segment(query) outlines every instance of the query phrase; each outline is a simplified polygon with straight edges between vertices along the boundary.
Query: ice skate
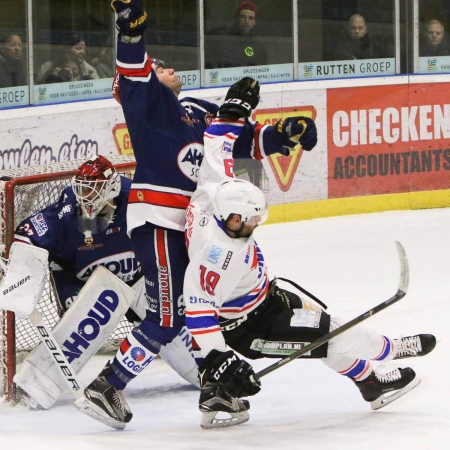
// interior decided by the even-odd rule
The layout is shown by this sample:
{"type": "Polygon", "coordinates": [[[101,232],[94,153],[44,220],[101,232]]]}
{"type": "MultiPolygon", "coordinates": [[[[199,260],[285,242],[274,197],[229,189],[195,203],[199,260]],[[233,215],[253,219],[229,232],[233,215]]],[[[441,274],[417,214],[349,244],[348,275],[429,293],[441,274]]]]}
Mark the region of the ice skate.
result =
{"type": "Polygon", "coordinates": [[[435,348],[436,344],[436,339],[434,335],[428,334],[420,334],[418,335],[405,337],[398,339],[394,340],[396,344],[397,348],[396,357],[395,355],[394,359],[402,359],[412,357],[420,357],[428,354],[435,348]]]}
{"type": "Polygon", "coordinates": [[[208,429],[226,427],[232,426],[247,422],[249,419],[249,413],[250,405],[248,401],[232,397],[219,383],[207,383],[201,390],[199,404],[199,408],[202,413],[201,428],[208,429]]]}
{"type": "Polygon", "coordinates": [[[75,402],[75,406],[83,413],[94,419],[99,421],[115,429],[124,429],[126,425],[132,419],[132,413],[123,395],[122,391],[120,391],[107,382],[105,376],[110,369],[109,362],[99,375],[84,391],[84,397],[79,399],[75,402]]]}
{"type": "Polygon", "coordinates": [[[372,410],[376,410],[381,408],[396,400],[414,388],[420,383],[420,379],[416,377],[415,372],[410,368],[399,368],[384,373],[376,371],[372,372],[369,377],[361,381],[353,381],[359,389],[365,401],[370,402],[372,410]]]}

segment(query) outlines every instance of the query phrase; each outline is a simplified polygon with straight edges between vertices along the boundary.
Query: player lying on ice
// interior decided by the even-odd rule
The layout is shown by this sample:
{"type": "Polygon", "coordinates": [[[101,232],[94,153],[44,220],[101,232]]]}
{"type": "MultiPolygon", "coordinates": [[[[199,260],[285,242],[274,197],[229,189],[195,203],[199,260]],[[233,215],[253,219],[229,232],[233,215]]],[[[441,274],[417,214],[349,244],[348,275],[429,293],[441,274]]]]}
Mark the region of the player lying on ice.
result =
{"type": "MultiPolygon", "coordinates": [[[[107,158],[99,156],[80,165],[69,186],[64,189],[58,201],[21,222],[15,232],[15,241],[39,247],[48,251],[48,259],[50,263],[50,275],[57,294],[58,308],[64,315],[53,331],[57,340],[77,373],[87,362],[103,345],[126,313],[130,322],[140,322],[145,315],[146,300],[143,279],[139,265],[132,250],[131,241],[126,232],[126,215],[128,198],[131,182],[128,178],[119,175],[107,158]],[[117,281],[112,278],[107,280],[108,288],[114,289],[114,284],[125,282],[137,292],[131,306],[122,301],[112,312],[96,304],[96,298],[84,287],[89,280],[92,290],[94,281],[102,279],[95,268],[102,265],[116,275],[117,281]],[[99,333],[90,332],[89,327],[80,331],[78,326],[86,321],[98,328],[99,333]],[[93,317],[99,318],[93,323],[93,317]]],[[[50,408],[67,388],[66,382],[44,346],[40,343],[22,363],[14,380],[37,404],[46,409],[50,408]]],[[[186,345],[188,333],[185,328],[174,341],[162,349],[161,356],[184,378],[193,384],[198,385],[197,369],[190,345],[186,345]]],[[[23,265],[19,262],[10,266],[9,270],[17,269],[19,278],[23,278],[23,265]]]]}
{"type": "MultiPolygon", "coordinates": [[[[264,257],[253,236],[254,229],[267,219],[268,209],[264,194],[251,183],[233,178],[233,146],[251,112],[249,104],[256,106],[255,98],[259,90],[258,83],[254,82],[221,106],[217,117],[205,133],[205,156],[200,170],[197,188],[188,207],[185,233],[190,261],[185,277],[184,292],[186,307],[186,323],[200,349],[204,359],[200,369],[201,390],[199,405],[202,416],[201,427],[208,428],[235,425],[249,420],[249,401],[240,399],[260,392],[260,385],[250,364],[238,357],[237,353],[251,359],[279,357],[273,348],[288,348],[296,343],[311,342],[340,326],[339,319],[326,313],[319,306],[277,286],[276,279],[270,281],[264,257]],[[220,419],[215,416],[220,412],[230,413],[228,418],[220,419]]],[[[385,405],[385,393],[395,391],[391,401],[415,387],[420,382],[411,368],[395,368],[383,373],[373,369],[372,361],[384,361],[425,355],[434,349],[436,342],[434,335],[425,334],[397,339],[387,337],[358,325],[336,337],[328,343],[312,351],[311,358],[321,358],[327,366],[353,381],[365,400],[375,409],[385,405]]],[[[301,144],[304,150],[311,150],[315,144],[311,139],[311,121],[305,118],[301,127],[290,139],[301,144]]]]}

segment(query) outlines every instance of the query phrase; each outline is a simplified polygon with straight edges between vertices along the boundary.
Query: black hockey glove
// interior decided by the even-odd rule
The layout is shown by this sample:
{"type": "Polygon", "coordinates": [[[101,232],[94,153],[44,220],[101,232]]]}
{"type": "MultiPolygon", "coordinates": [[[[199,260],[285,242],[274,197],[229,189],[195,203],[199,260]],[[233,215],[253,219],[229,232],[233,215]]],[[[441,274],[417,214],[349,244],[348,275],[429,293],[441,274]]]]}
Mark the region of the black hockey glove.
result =
{"type": "Polygon", "coordinates": [[[255,373],[250,365],[246,361],[239,359],[237,355],[232,351],[222,352],[216,350],[212,350],[205,359],[203,366],[199,368],[201,387],[208,383],[220,383],[230,395],[237,398],[256,395],[261,389],[261,385],[260,381],[255,379],[255,373]]]}
{"type": "Polygon", "coordinates": [[[250,117],[252,110],[258,105],[260,98],[259,94],[260,90],[259,82],[249,77],[245,77],[238,82],[232,85],[229,89],[226,96],[225,101],[221,106],[219,110],[218,117],[227,119],[236,120],[242,117],[250,117]]]}
{"type": "Polygon", "coordinates": [[[137,36],[142,34],[147,27],[147,13],[142,9],[141,0],[111,0],[111,6],[112,10],[117,13],[118,17],[116,24],[119,31],[123,34],[129,36],[137,36]]]}
{"type": "Polygon", "coordinates": [[[300,143],[303,150],[309,151],[313,149],[317,143],[317,131],[316,126],[313,120],[309,118],[301,116],[279,120],[275,125],[281,145],[285,147],[292,148],[300,143]]]}

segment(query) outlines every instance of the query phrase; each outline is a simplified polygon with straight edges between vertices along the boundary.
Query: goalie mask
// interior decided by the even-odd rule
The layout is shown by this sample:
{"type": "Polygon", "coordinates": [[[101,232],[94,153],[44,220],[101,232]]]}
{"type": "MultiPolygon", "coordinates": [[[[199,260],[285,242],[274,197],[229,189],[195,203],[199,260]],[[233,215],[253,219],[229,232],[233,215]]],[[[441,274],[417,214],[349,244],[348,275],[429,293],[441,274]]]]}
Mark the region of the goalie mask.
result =
{"type": "Polygon", "coordinates": [[[241,216],[242,226],[246,223],[250,222],[252,218],[258,219],[255,223],[262,224],[268,217],[268,206],[265,196],[260,189],[248,181],[237,179],[231,179],[224,182],[217,190],[213,203],[213,209],[214,215],[226,225],[230,215],[237,214],[241,216]]]}
{"type": "Polygon", "coordinates": [[[116,209],[113,199],[119,195],[121,187],[121,180],[119,175],[109,160],[102,156],[98,156],[95,160],[90,160],[82,164],[77,170],[75,175],[72,179],[72,186],[78,205],[78,227],[81,232],[91,234],[99,233],[105,230],[112,221],[115,209],[116,209]]]}

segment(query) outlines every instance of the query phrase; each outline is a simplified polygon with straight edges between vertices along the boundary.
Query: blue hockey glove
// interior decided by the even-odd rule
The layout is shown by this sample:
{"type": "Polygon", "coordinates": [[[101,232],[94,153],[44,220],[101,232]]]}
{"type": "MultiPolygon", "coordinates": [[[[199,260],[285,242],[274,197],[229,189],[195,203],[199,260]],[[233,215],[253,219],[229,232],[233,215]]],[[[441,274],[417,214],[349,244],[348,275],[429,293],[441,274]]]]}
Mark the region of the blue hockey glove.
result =
{"type": "Polygon", "coordinates": [[[233,351],[221,352],[213,349],[205,358],[203,366],[199,368],[201,386],[205,386],[206,383],[220,383],[226,391],[232,396],[237,398],[255,395],[261,390],[261,382],[255,378],[255,373],[250,365],[245,361],[240,359],[233,351]]]}
{"type": "Polygon", "coordinates": [[[245,77],[230,87],[228,91],[224,102],[219,109],[218,117],[227,119],[236,120],[242,117],[250,117],[252,110],[258,105],[260,98],[259,94],[260,90],[259,82],[249,77],[245,77]]]}
{"type": "Polygon", "coordinates": [[[147,14],[143,9],[140,0],[111,0],[111,6],[112,10],[117,13],[118,18],[116,24],[119,31],[123,34],[129,36],[137,36],[142,34],[147,27],[147,14]]]}
{"type": "Polygon", "coordinates": [[[309,118],[301,116],[279,120],[275,126],[282,146],[289,148],[293,148],[300,143],[303,150],[309,151],[313,149],[317,143],[317,131],[316,126],[313,120],[309,118]]]}

